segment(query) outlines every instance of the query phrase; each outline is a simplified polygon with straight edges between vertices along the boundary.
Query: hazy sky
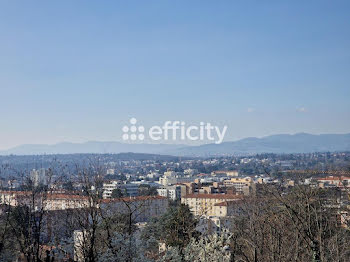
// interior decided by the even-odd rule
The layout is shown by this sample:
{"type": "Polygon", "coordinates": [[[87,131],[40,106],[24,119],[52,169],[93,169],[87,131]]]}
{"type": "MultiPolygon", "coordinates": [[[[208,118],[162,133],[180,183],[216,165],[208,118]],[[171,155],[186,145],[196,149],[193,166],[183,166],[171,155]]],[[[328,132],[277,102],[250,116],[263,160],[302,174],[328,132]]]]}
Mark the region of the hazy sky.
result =
{"type": "Polygon", "coordinates": [[[62,1],[25,1],[5,0],[0,2],[0,150],[24,143],[53,143],[65,141],[73,142],[121,140],[121,128],[131,117],[135,117],[146,126],[162,123],[166,120],[180,120],[193,123],[201,121],[228,125],[226,140],[280,133],[308,132],[313,133],[350,133],[350,1],[294,1],[188,1],[62,1]]]}

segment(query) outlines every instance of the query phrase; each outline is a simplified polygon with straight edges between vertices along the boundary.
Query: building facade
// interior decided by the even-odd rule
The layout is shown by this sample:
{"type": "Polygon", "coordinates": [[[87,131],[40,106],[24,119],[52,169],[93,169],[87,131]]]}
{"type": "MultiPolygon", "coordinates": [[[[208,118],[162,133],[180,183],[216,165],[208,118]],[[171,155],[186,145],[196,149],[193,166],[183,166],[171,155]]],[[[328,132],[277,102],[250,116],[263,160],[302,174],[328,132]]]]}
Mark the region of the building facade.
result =
{"type": "Polygon", "coordinates": [[[188,194],[181,199],[181,203],[188,205],[192,213],[196,216],[216,216],[218,211],[217,207],[215,205],[219,203],[230,201],[237,201],[242,199],[242,196],[230,194],[188,194]]]}
{"type": "Polygon", "coordinates": [[[160,188],[157,189],[158,195],[162,196],[175,201],[176,200],[181,199],[181,187],[179,186],[173,185],[175,186],[164,186],[160,188]]]}

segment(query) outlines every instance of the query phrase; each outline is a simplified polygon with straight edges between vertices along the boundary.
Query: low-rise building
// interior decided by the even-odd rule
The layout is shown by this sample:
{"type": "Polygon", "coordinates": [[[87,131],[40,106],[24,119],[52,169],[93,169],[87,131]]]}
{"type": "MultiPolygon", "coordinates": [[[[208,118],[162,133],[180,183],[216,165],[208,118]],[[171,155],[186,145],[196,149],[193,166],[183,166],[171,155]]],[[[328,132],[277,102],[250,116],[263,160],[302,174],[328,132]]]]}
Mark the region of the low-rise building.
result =
{"type": "Polygon", "coordinates": [[[226,201],[214,204],[213,210],[214,216],[218,217],[235,216],[240,215],[241,211],[241,209],[240,205],[241,201],[234,200],[236,201],[226,201]]]}
{"type": "Polygon", "coordinates": [[[56,210],[62,210],[71,209],[84,208],[89,206],[89,200],[87,196],[80,195],[74,194],[68,194],[51,192],[37,193],[33,193],[29,191],[2,191],[0,194],[0,204],[3,204],[13,206],[24,206],[22,205],[31,206],[35,210],[40,210],[40,209],[53,211],[56,210]]]}
{"type": "Polygon", "coordinates": [[[328,177],[316,179],[320,187],[341,187],[339,188],[346,187],[350,187],[350,177],[340,176],[328,176],[328,177]]]}
{"type": "Polygon", "coordinates": [[[214,176],[222,176],[233,177],[237,177],[239,176],[239,172],[235,170],[227,170],[229,171],[223,170],[219,170],[217,171],[213,171],[212,174],[214,176]]]}
{"type": "Polygon", "coordinates": [[[214,233],[220,234],[221,233],[225,231],[230,231],[232,227],[232,223],[233,219],[232,217],[201,217],[198,222],[197,226],[196,227],[196,231],[200,232],[203,235],[210,235],[214,233]]]}

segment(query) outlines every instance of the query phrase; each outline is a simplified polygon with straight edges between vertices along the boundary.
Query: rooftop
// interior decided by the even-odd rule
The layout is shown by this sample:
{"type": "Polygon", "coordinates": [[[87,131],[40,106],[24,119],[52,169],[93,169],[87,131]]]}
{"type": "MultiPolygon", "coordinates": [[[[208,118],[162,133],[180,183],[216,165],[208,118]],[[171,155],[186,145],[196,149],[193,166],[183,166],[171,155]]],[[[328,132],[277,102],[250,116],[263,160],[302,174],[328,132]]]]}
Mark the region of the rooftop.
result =
{"type": "Polygon", "coordinates": [[[316,179],[319,181],[335,181],[346,180],[350,180],[350,177],[340,176],[328,176],[328,177],[316,179]]]}
{"type": "Polygon", "coordinates": [[[141,196],[129,197],[117,198],[105,199],[101,200],[102,203],[106,203],[123,202],[135,202],[139,201],[156,200],[167,200],[167,198],[162,196],[156,195],[158,196],[141,196]]]}
{"type": "Polygon", "coordinates": [[[242,197],[241,195],[227,194],[189,194],[183,197],[184,198],[193,198],[210,199],[233,199],[237,200],[242,199],[242,197]]]}
{"type": "Polygon", "coordinates": [[[237,203],[237,200],[233,201],[226,201],[214,204],[214,206],[229,206],[237,203]]]}

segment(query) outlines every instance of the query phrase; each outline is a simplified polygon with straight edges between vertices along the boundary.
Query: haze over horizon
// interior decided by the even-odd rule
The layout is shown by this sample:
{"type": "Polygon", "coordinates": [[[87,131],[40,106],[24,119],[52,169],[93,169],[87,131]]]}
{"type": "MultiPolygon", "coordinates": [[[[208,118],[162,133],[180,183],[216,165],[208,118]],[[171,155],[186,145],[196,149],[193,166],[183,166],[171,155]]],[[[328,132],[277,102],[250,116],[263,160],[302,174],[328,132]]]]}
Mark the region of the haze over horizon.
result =
{"type": "Polygon", "coordinates": [[[0,88],[1,94],[0,151],[24,144],[53,144],[61,142],[108,141],[122,141],[122,128],[132,116],[145,126],[159,125],[168,120],[178,120],[197,125],[200,121],[229,126],[224,141],[234,141],[247,137],[259,137],[284,133],[293,134],[302,132],[316,134],[335,133],[350,134],[350,73],[350,36],[349,1],[314,1],[272,2],[246,1],[242,2],[178,1],[112,2],[106,5],[96,2],[77,1],[39,2],[6,1],[0,4],[0,88]]]}
{"type": "MultiPolygon", "coordinates": [[[[148,144],[153,145],[173,145],[194,146],[198,146],[203,145],[214,144],[213,142],[207,141],[200,141],[197,143],[193,143],[185,142],[181,143],[181,141],[163,141],[165,140],[159,141],[124,141],[120,139],[118,140],[89,140],[77,142],[71,141],[61,141],[54,143],[49,143],[47,144],[43,143],[33,144],[31,143],[16,145],[10,148],[0,149],[0,151],[14,149],[14,148],[29,145],[39,145],[52,146],[62,144],[83,144],[96,142],[101,143],[115,142],[118,143],[134,145],[148,144]]],[[[264,136],[256,137],[251,136],[249,137],[244,137],[239,139],[229,140],[223,142],[235,142],[240,141],[246,139],[255,138],[259,139],[276,136],[291,135],[289,136],[301,135],[301,134],[317,136],[322,135],[350,135],[350,133],[329,133],[313,134],[304,132],[295,133],[289,134],[286,133],[282,134],[273,134],[264,136]]]]}
{"type": "Polygon", "coordinates": [[[197,145],[174,144],[164,143],[124,143],[112,141],[90,141],[83,143],[61,143],[49,145],[41,144],[29,144],[16,147],[4,151],[0,150],[0,156],[21,155],[72,154],[107,154],[132,153],[139,153],[169,155],[180,156],[199,156],[203,157],[214,156],[243,155],[251,155],[265,153],[287,154],[300,153],[331,152],[346,152],[350,151],[350,134],[329,134],[315,135],[304,133],[299,133],[293,135],[283,134],[267,136],[260,138],[251,137],[244,139],[218,144],[214,143],[197,145]]]}

